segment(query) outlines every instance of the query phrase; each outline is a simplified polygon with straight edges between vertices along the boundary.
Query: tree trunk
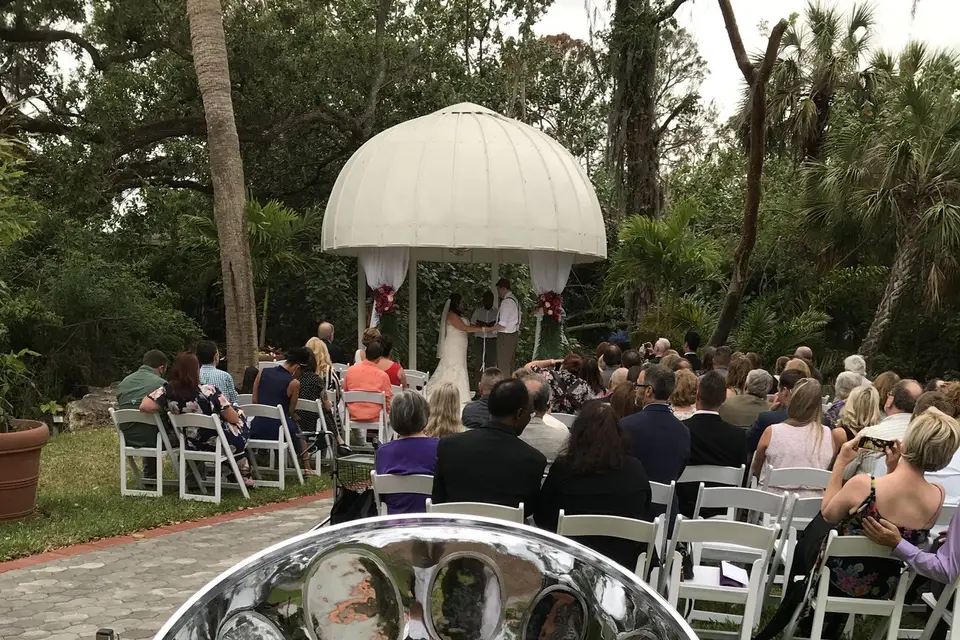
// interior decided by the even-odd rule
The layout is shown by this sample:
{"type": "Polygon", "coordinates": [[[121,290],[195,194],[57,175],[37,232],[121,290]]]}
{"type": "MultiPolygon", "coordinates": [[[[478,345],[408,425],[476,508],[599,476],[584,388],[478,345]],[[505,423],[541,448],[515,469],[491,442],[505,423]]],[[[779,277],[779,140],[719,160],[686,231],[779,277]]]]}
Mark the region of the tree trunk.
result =
{"type": "Polygon", "coordinates": [[[267,320],[269,300],[269,285],[267,284],[264,289],[263,303],[262,308],[262,315],[259,338],[259,346],[262,350],[266,345],[267,320]]]}
{"type": "Polygon", "coordinates": [[[225,313],[228,370],[239,381],[246,366],[256,366],[256,307],[251,260],[245,222],[244,175],[233,107],[222,11],[219,0],[187,0],[187,5],[193,57],[207,125],[207,147],[210,159],[210,170],[214,196],[214,215],[217,226],[221,265],[225,313]]]}
{"type": "Polygon", "coordinates": [[[921,245],[916,233],[911,233],[898,244],[897,251],[884,292],[866,336],[857,352],[865,357],[875,356],[880,349],[888,334],[898,308],[903,298],[916,278],[921,257],[921,245]]]}
{"type": "Polygon", "coordinates": [[[736,320],[749,272],[749,261],[756,243],[759,208],[762,192],[762,173],[765,153],[766,113],[766,88],[787,24],[783,19],[771,31],[764,57],[758,69],[754,68],[745,51],[729,0],[719,0],[729,38],[739,67],[750,88],[750,141],[744,216],[739,244],[735,253],[733,272],[718,322],[708,344],[716,346],[726,343],[736,320]]]}

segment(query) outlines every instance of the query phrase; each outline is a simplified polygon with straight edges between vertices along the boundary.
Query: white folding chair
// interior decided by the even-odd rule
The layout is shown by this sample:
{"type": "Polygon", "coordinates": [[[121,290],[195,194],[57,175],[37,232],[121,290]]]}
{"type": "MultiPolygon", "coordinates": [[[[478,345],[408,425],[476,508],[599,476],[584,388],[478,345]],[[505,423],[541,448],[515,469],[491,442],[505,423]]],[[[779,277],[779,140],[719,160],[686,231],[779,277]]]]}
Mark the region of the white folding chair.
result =
{"type": "Polygon", "coordinates": [[[416,390],[422,393],[429,379],[429,373],[411,369],[405,369],[404,371],[409,388],[416,390]]]}
{"type": "Polygon", "coordinates": [[[656,547],[659,557],[663,558],[666,550],[666,546],[668,539],[668,528],[667,524],[671,522],[676,514],[672,512],[672,508],[676,491],[676,482],[672,481],[668,484],[658,483],[650,480],[651,492],[651,505],[664,506],[664,517],[663,522],[664,526],[660,529],[656,547]]]}
{"type": "Polygon", "coordinates": [[[566,427],[571,428],[576,417],[576,416],[572,414],[562,413],[551,413],[551,415],[566,426],[566,427]]]}
{"type": "Polygon", "coordinates": [[[832,473],[825,469],[802,467],[794,467],[774,469],[768,465],[766,469],[764,480],[759,488],[767,490],[771,487],[784,488],[789,492],[796,488],[825,489],[829,483],[832,473]]]}
{"type": "Polygon", "coordinates": [[[382,501],[382,496],[401,493],[405,494],[432,495],[433,481],[433,475],[417,474],[406,475],[380,474],[370,471],[371,483],[374,491],[375,501],[379,515],[387,515],[387,507],[382,501]]]}
{"type": "MultiPolygon", "coordinates": [[[[646,544],[648,549],[640,554],[635,569],[635,574],[642,580],[647,581],[648,577],[650,551],[656,543],[663,524],[663,516],[659,516],[652,522],[610,515],[565,515],[564,510],[560,509],[558,518],[557,531],[559,535],[570,537],[583,536],[603,536],[623,539],[646,544]]],[[[655,587],[659,582],[659,569],[654,567],[648,583],[655,587]]]]}
{"type": "Polygon", "coordinates": [[[334,363],[332,366],[335,372],[341,379],[348,369],[348,365],[343,364],[339,363],[334,363]]]}
{"type": "Polygon", "coordinates": [[[175,468],[177,468],[176,454],[169,441],[158,414],[148,414],[135,409],[117,410],[110,408],[109,414],[119,436],[120,454],[120,489],[121,495],[161,497],[163,489],[163,455],[169,456],[175,468]],[[137,447],[127,446],[125,436],[119,425],[131,423],[150,425],[157,429],[156,442],[154,447],[137,447]],[[152,491],[144,489],[142,473],[136,462],[137,458],[156,460],[156,489],[152,491]],[[127,466],[128,458],[134,477],[136,489],[127,488],[127,466]]]}
{"type": "MultiPolygon", "coordinates": [[[[891,559],[890,549],[877,544],[862,536],[841,536],[834,530],[829,533],[818,571],[819,577],[816,594],[812,602],[814,612],[810,640],[820,640],[822,636],[825,613],[840,613],[876,616],[887,618],[884,622],[887,630],[886,640],[896,640],[898,636],[906,593],[912,578],[910,572],[903,570],[899,578],[893,599],[879,599],[830,595],[830,561],[839,558],[878,558],[891,559]]],[[[784,634],[783,638],[792,638],[795,632],[802,607],[799,607],[784,634]]]]}
{"type": "Polygon", "coordinates": [[[238,405],[243,406],[253,404],[253,394],[238,394],[238,405]]]}
{"type": "Polygon", "coordinates": [[[322,400],[305,400],[301,398],[291,410],[296,411],[304,411],[316,415],[316,432],[303,431],[304,435],[310,435],[315,439],[315,443],[323,441],[324,446],[316,445],[315,468],[318,472],[322,470],[322,461],[325,456],[329,462],[334,458],[337,441],[335,435],[327,425],[322,400]]]}
{"type": "Polygon", "coordinates": [[[345,407],[346,407],[345,434],[347,445],[352,446],[353,429],[356,429],[364,434],[364,444],[366,444],[366,437],[369,432],[375,429],[381,444],[388,442],[386,427],[386,407],[385,394],[381,392],[347,391],[342,394],[345,407]],[[371,403],[380,405],[378,416],[374,422],[355,422],[350,418],[349,405],[355,402],[371,403]]]}
{"type": "Polygon", "coordinates": [[[403,391],[402,387],[401,387],[397,385],[391,385],[391,391],[392,397],[397,397],[395,396],[403,391]]]}
{"type": "Polygon", "coordinates": [[[778,557],[777,565],[771,567],[770,578],[768,582],[766,591],[768,600],[770,596],[770,591],[776,583],[782,586],[779,600],[782,601],[786,594],[785,576],[792,565],[797,543],[799,531],[803,530],[819,513],[822,505],[822,497],[799,498],[796,494],[790,494],[790,503],[788,509],[790,517],[784,520],[784,526],[782,536],[783,540],[778,557]],[[779,568],[783,568],[783,574],[779,573],[779,568]]]}
{"type": "MultiPolygon", "coordinates": [[[[680,599],[691,601],[700,600],[744,605],[743,617],[721,612],[701,611],[692,606],[688,619],[727,622],[739,622],[741,640],[748,640],[752,635],[762,597],[762,590],[767,566],[780,532],[778,524],[771,527],[721,520],[687,520],[678,515],[666,558],[667,591],[669,603],[676,608],[680,599]],[[757,555],[750,565],[747,584],[743,586],[721,586],[721,567],[701,565],[694,561],[694,576],[692,580],[681,581],[682,558],[677,549],[678,544],[699,545],[709,543],[734,544],[755,550],[757,555]]],[[[706,632],[698,629],[698,634],[701,638],[706,636],[706,632]]]]}
{"type": "Polygon", "coordinates": [[[258,364],[258,368],[261,370],[274,367],[281,366],[285,361],[259,361],[258,364]]]}
{"type": "MultiPolygon", "coordinates": [[[[960,589],[957,588],[960,583],[960,578],[952,584],[945,587],[939,599],[929,592],[923,593],[922,600],[933,609],[920,636],[920,640],[930,640],[938,624],[942,620],[949,628],[948,640],[960,640],[960,625],[953,625],[953,615],[960,610],[960,589]],[[953,610],[948,612],[947,607],[951,598],[953,598],[953,610]]],[[[900,638],[907,637],[901,629],[900,638]]]]}
{"type": "Polygon", "coordinates": [[[287,454],[292,460],[292,467],[301,485],[304,481],[299,459],[292,441],[286,417],[280,405],[273,406],[258,404],[252,404],[241,407],[246,417],[253,423],[253,419],[264,418],[279,420],[278,435],[276,439],[248,439],[247,448],[251,453],[250,458],[253,473],[259,485],[267,487],[277,487],[284,490],[287,466],[287,454]],[[271,472],[276,471],[278,480],[262,480],[255,453],[259,450],[270,451],[270,461],[268,467],[271,472]],[[276,454],[276,468],[272,465],[276,454]]]}
{"type": "Polygon", "coordinates": [[[472,515],[498,519],[523,524],[524,520],[524,506],[521,502],[517,508],[493,504],[469,502],[456,502],[437,504],[433,504],[429,497],[426,501],[426,509],[428,513],[446,513],[472,515]]]}
{"type": "Polygon", "coordinates": [[[692,483],[713,483],[728,486],[737,487],[742,485],[746,466],[744,464],[739,467],[729,467],[710,465],[696,465],[686,467],[684,471],[676,482],[677,484],[692,483]]]}
{"type": "Polygon", "coordinates": [[[199,414],[187,414],[177,415],[169,413],[169,418],[180,443],[179,466],[179,494],[181,499],[188,499],[220,503],[222,487],[239,488],[244,498],[249,498],[249,494],[242,480],[239,469],[224,432],[219,417],[199,414]],[[204,463],[211,462],[214,467],[214,495],[187,493],[185,468],[188,461],[204,463]],[[187,428],[200,428],[214,430],[217,434],[213,452],[187,449],[184,432],[187,428]],[[238,483],[227,483],[222,480],[222,466],[226,461],[238,483]]]}

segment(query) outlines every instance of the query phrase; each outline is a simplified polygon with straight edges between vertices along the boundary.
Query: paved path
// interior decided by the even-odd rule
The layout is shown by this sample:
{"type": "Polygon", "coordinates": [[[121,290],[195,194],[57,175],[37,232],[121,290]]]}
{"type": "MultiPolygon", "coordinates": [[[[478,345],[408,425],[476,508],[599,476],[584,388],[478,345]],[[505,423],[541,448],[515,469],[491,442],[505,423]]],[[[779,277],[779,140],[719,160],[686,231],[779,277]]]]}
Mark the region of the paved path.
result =
{"type": "Polygon", "coordinates": [[[151,638],[174,611],[199,588],[227,568],[255,552],[307,530],[327,516],[333,501],[326,499],[307,504],[168,534],[0,573],[0,639],[92,640],[96,629],[106,627],[121,633],[124,640],[151,638]]]}

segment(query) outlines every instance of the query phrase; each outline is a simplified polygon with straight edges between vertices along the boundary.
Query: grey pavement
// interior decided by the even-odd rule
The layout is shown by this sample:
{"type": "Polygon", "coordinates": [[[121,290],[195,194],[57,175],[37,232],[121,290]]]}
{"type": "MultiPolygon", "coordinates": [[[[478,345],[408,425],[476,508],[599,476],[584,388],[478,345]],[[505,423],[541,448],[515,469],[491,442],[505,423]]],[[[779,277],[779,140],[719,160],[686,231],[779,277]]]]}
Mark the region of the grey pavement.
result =
{"type": "Polygon", "coordinates": [[[151,638],[175,610],[209,580],[242,559],[271,545],[306,531],[328,515],[333,500],[327,499],[300,506],[251,516],[115,546],[0,574],[0,640],[31,639],[56,640],[92,640],[97,629],[107,627],[121,633],[124,640],[151,638]]]}

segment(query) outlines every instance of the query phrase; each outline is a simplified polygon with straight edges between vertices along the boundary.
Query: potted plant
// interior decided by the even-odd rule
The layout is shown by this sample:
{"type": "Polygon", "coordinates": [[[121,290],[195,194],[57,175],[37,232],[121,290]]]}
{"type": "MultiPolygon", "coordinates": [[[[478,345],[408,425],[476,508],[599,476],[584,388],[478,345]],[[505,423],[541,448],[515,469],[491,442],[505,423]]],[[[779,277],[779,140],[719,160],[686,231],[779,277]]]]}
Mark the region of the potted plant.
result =
{"type": "Polygon", "coordinates": [[[41,449],[50,439],[50,430],[46,423],[33,420],[20,420],[13,417],[13,408],[10,398],[14,390],[32,382],[23,358],[37,354],[25,349],[19,352],[0,354],[0,522],[19,520],[29,516],[35,511],[37,487],[39,479],[41,449]]]}

